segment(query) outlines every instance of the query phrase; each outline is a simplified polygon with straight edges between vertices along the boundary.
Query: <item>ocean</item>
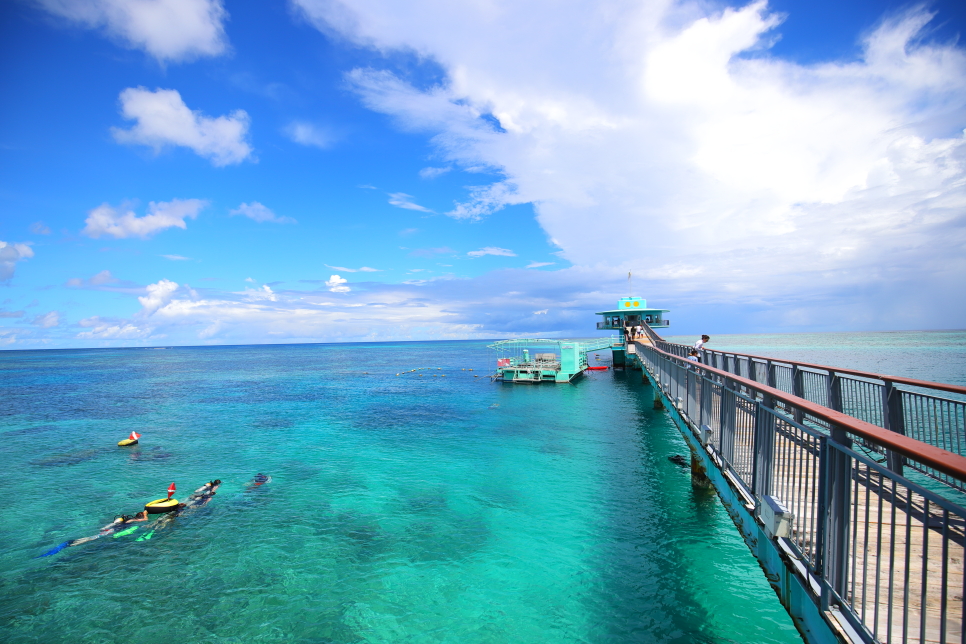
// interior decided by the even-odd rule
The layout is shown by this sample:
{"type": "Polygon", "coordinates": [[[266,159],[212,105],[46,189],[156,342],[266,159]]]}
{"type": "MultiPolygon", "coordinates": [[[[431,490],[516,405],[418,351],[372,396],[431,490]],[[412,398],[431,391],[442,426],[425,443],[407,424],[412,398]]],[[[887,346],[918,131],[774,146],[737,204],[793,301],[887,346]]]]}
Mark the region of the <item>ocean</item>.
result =
{"type": "MultiPolygon", "coordinates": [[[[108,642],[326,642],[515,642],[801,642],[800,637],[716,496],[691,487],[689,473],[667,459],[688,449],[666,414],[655,410],[638,372],[595,372],[572,385],[506,385],[489,381],[494,359],[484,342],[436,342],[0,352],[0,483],[6,507],[0,527],[0,639],[6,643],[108,642]],[[162,530],[143,525],[130,535],[103,538],[39,557],[69,539],[93,535],[117,514],[136,512],[176,482],[178,499],[214,477],[225,482],[207,506],[184,514],[162,530]],[[142,434],[139,445],[127,449],[115,445],[133,430],[142,434]],[[247,486],[259,471],[273,477],[266,486],[247,486]]],[[[916,352],[894,336],[896,363],[905,365],[916,352]]],[[[744,335],[749,347],[764,342],[744,335]]]]}

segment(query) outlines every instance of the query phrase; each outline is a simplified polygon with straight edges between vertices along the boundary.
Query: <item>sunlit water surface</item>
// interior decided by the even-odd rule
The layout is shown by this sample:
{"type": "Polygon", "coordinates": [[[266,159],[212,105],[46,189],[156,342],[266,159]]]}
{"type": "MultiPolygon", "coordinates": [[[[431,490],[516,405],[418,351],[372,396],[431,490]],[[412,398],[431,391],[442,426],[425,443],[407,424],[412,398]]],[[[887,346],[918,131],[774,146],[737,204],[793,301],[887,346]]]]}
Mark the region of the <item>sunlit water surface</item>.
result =
{"type": "Polygon", "coordinates": [[[716,496],[692,490],[689,473],[667,459],[688,449],[664,412],[655,412],[638,373],[596,372],[573,385],[503,386],[486,378],[493,359],[482,342],[424,343],[0,352],[0,492],[6,504],[0,528],[0,640],[7,642],[136,642],[140,644],[194,642],[496,642],[730,642],[769,643],[801,641],[795,629],[716,496]],[[226,482],[207,507],[181,517],[148,540],[136,541],[150,526],[116,539],[110,537],[36,558],[67,539],[94,534],[118,512],[134,513],[176,481],[179,498],[216,476],[226,482]],[[273,475],[271,484],[246,491],[245,485],[257,471],[273,475]],[[133,429],[143,434],[137,448],[116,447],[133,429]]]}

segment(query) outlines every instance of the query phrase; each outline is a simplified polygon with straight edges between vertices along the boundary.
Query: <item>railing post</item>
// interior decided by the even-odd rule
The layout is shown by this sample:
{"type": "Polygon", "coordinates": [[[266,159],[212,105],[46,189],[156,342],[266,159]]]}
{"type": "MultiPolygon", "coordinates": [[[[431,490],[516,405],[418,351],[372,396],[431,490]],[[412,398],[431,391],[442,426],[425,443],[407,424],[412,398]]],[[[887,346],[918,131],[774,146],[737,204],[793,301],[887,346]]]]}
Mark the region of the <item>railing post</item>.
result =
{"type": "Polygon", "coordinates": [[[842,398],[841,379],[836,372],[830,370],[828,377],[828,395],[829,407],[836,411],[842,412],[843,409],[842,398]]]}
{"type": "Polygon", "coordinates": [[[734,383],[730,380],[726,380],[722,385],[720,408],[720,447],[722,459],[730,466],[734,460],[734,444],[736,413],[736,395],[733,390],[734,383]]]}
{"type": "MultiPolygon", "coordinates": [[[[799,368],[797,364],[793,364],[792,371],[792,393],[796,396],[804,399],[804,380],[803,373],[799,368]]],[[[794,412],[794,418],[796,422],[801,423],[803,422],[803,413],[800,408],[796,405],[794,412]]]]}
{"type": "MultiPolygon", "coordinates": [[[[905,428],[901,390],[897,389],[892,381],[885,380],[882,392],[882,400],[884,428],[899,434],[905,434],[905,428]]],[[[886,455],[888,468],[901,475],[903,473],[904,459],[902,455],[889,450],[886,455]]]]}
{"type": "Polygon", "coordinates": [[[754,455],[752,490],[757,498],[771,494],[773,475],[774,443],[775,435],[774,425],[775,417],[769,410],[772,402],[769,396],[756,404],[754,442],[754,455]]]}
{"type": "MultiPolygon", "coordinates": [[[[851,448],[851,442],[844,430],[834,425],[831,429],[831,444],[827,444],[824,453],[825,492],[826,502],[824,540],[823,575],[829,586],[843,599],[848,599],[848,570],[850,539],[850,521],[852,470],[852,459],[846,452],[835,448],[834,444],[851,448]]],[[[823,609],[828,609],[828,598],[823,596],[823,609]]]]}

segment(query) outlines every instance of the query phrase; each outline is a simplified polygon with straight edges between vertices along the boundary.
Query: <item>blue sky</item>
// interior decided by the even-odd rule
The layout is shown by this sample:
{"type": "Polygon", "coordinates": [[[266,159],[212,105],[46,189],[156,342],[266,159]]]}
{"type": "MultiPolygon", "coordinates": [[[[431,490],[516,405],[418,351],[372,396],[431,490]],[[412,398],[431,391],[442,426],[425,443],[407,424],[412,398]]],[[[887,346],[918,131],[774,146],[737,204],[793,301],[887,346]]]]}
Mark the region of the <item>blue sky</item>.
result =
{"type": "Polygon", "coordinates": [[[959,41],[966,19],[961,3],[797,2],[727,4],[660,1],[480,3],[296,0],[286,3],[237,3],[212,0],[38,0],[3,4],[0,74],[0,346],[11,349],[64,347],[590,335],[598,311],[627,293],[627,271],[634,272],[634,293],[668,310],[677,333],[962,328],[966,325],[966,51],[959,41]]]}

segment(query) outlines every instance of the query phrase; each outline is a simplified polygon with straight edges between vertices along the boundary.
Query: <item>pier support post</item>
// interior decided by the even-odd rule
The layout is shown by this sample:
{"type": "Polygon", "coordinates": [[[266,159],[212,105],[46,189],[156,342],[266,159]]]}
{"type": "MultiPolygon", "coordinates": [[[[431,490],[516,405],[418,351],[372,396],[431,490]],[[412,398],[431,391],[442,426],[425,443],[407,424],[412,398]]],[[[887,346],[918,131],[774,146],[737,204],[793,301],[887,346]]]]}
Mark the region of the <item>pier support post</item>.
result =
{"type": "Polygon", "coordinates": [[[705,489],[713,488],[713,484],[707,474],[701,458],[692,451],[691,454],[691,476],[692,486],[696,488],[705,489]]]}
{"type": "Polygon", "coordinates": [[[660,392],[659,388],[655,388],[654,393],[654,404],[653,406],[655,410],[661,410],[665,409],[661,396],[661,392],[660,392]]]}
{"type": "Polygon", "coordinates": [[[646,369],[642,369],[642,384],[648,385],[651,384],[649,379],[647,373],[646,369]]]}

